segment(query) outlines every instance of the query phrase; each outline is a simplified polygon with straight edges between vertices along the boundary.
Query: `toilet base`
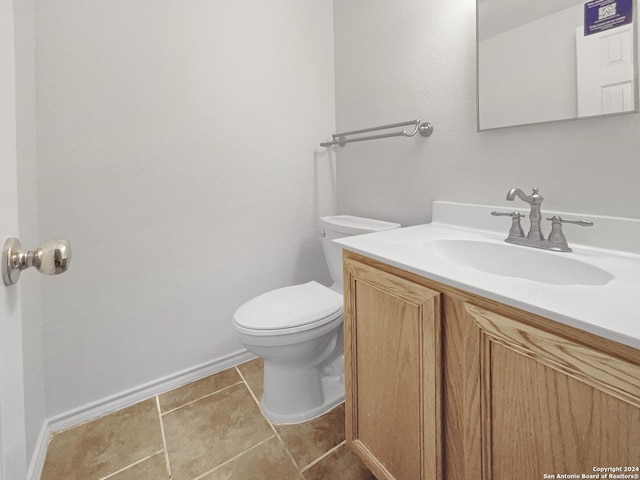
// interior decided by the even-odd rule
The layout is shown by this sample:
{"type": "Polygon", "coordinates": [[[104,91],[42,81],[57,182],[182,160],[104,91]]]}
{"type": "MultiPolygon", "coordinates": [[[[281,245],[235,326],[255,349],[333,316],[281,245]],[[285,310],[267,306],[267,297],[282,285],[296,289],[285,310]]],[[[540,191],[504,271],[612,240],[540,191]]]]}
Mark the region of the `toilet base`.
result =
{"type": "Polygon", "coordinates": [[[344,381],[344,357],[343,316],[339,315],[330,322],[315,330],[294,335],[284,335],[280,338],[264,336],[260,337],[240,335],[241,340],[248,349],[264,359],[263,395],[261,401],[262,414],[274,424],[295,424],[304,422],[320,416],[344,401],[345,392],[344,381]]]}
{"type": "Polygon", "coordinates": [[[299,411],[294,414],[284,414],[271,411],[265,405],[264,396],[261,402],[261,408],[263,415],[275,424],[296,424],[305,422],[321,416],[334,408],[344,402],[345,395],[344,376],[328,376],[321,379],[321,387],[324,400],[322,404],[311,407],[303,411],[299,411]]]}

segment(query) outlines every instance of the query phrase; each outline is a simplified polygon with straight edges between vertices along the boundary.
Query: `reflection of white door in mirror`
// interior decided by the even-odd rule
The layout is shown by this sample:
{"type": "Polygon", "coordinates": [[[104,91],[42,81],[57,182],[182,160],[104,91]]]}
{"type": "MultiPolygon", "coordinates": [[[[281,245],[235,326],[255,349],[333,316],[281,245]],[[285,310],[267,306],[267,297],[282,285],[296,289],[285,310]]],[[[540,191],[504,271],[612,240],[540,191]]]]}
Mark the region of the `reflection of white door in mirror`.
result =
{"type": "Polygon", "coordinates": [[[627,112],[638,112],[640,107],[637,73],[639,31],[633,18],[637,15],[638,0],[477,0],[477,43],[478,131],[496,128],[627,112]]]}
{"type": "Polygon", "coordinates": [[[633,111],[635,107],[634,91],[633,38],[633,29],[631,24],[591,35],[584,35],[584,29],[580,27],[576,29],[577,75],[578,95],[578,117],[633,111]]]}

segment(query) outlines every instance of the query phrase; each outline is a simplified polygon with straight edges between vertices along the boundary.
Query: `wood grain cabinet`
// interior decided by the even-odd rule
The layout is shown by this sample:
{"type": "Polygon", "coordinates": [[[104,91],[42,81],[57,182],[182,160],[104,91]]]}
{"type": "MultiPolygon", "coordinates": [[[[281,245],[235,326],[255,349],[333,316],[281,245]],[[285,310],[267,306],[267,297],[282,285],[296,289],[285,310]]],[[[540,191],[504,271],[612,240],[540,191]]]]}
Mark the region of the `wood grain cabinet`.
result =
{"type": "Polygon", "coordinates": [[[640,351],[496,302],[424,278],[350,252],[345,252],[345,354],[347,442],[379,479],[407,480],[432,479],[499,480],[561,478],[604,478],[597,468],[610,467],[630,468],[629,475],[639,474],[640,460],[640,351]]]}
{"type": "MultiPolygon", "coordinates": [[[[484,480],[541,479],[560,474],[578,475],[582,478],[601,478],[594,467],[640,467],[640,365],[615,356],[615,352],[590,348],[566,336],[551,333],[541,328],[516,321],[506,316],[466,303],[465,309],[472,322],[473,340],[469,342],[467,362],[469,382],[477,384],[467,401],[468,413],[479,429],[476,445],[469,445],[469,470],[477,473],[468,477],[484,480]]],[[[640,472],[631,470],[631,476],[640,472]]]]}
{"type": "Polygon", "coordinates": [[[379,270],[363,263],[345,259],[345,280],[349,286],[345,293],[345,325],[346,433],[347,441],[379,480],[404,480],[441,479],[441,392],[439,387],[441,379],[440,309],[438,293],[423,286],[379,270]]]}

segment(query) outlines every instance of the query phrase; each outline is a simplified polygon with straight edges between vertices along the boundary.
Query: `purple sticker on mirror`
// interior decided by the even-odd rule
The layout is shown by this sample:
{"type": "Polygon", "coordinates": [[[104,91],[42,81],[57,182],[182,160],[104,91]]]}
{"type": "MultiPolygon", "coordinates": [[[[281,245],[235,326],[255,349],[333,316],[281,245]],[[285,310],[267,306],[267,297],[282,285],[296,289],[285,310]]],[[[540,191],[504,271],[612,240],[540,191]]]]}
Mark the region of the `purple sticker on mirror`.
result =
{"type": "Polygon", "coordinates": [[[592,0],[584,4],[584,35],[586,36],[628,24],[632,22],[632,16],[633,0],[592,0]]]}

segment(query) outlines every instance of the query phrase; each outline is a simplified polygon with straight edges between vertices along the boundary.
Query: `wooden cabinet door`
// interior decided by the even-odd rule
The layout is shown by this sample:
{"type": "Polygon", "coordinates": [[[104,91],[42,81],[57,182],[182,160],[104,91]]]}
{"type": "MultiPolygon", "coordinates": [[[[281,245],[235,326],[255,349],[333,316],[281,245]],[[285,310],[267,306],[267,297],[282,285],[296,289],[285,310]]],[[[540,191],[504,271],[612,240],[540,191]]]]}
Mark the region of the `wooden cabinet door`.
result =
{"type": "Polygon", "coordinates": [[[379,480],[438,480],[442,478],[441,443],[441,354],[439,294],[425,287],[356,261],[345,256],[345,329],[346,435],[348,443],[379,480]]]}
{"type": "Polygon", "coordinates": [[[602,478],[594,468],[603,467],[640,467],[640,353],[636,363],[615,357],[615,352],[599,351],[563,337],[469,304],[464,304],[470,325],[466,351],[467,359],[466,416],[469,422],[465,437],[466,479],[485,480],[541,479],[546,478],[602,478]],[[579,476],[558,477],[558,474],[579,476]]]}

